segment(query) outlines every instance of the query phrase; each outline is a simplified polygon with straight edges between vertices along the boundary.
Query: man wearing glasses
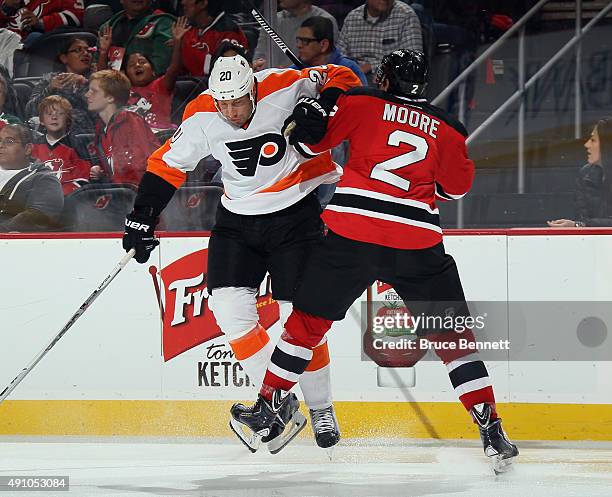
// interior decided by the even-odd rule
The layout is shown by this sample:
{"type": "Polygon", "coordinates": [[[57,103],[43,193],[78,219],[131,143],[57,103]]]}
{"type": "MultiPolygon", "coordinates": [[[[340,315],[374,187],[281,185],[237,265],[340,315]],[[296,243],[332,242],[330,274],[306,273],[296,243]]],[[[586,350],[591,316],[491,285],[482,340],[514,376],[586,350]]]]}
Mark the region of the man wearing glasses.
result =
{"type": "MultiPolygon", "coordinates": [[[[317,6],[313,6],[311,0],[278,0],[279,7],[283,9],[277,13],[277,24],[275,29],[280,37],[286,42],[288,46],[294,53],[297,49],[295,42],[295,38],[297,31],[304,20],[314,16],[320,16],[328,18],[332,22],[334,31],[334,39],[338,38],[339,32],[335,18],[328,12],[317,6]]],[[[260,36],[258,44],[255,50],[253,65],[254,71],[258,71],[267,67],[286,67],[290,66],[291,62],[277,47],[273,47],[271,54],[267,54],[265,48],[266,36],[260,36]],[[268,61],[266,56],[270,56],[268,61]]]]}
{"type": "Polygon", "coordinates": [[[31,155],[32,151],[32,136],[30,131],[27,127],[17,124],[9,124],[0,130],[0,232],[22,232],[47,230],[58,226],[57,221],[62,211],[64,198],[60,181],[52,171],[41,163],[34,160],[31,155]]]}
{"type": "Polygon", "coordinates": [[[367,79],[355,61],[344,56],[335,45],[334,40],[334,36],[333,23],[327,18],[320,16],[314,16],[305,20],[297,31],[295,39],[299,58],[307,67],[330,64],[341,65],[350,68],[360,80],[363,86],[367,86],[367,79]]]}

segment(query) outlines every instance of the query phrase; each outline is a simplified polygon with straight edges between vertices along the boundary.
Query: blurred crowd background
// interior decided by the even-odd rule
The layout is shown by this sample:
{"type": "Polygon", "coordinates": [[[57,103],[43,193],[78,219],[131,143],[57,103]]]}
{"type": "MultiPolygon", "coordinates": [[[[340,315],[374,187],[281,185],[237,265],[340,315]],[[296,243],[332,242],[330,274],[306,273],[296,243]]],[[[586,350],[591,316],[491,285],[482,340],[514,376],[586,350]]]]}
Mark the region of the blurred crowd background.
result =
{"type": "MultiPolygon", "coordinates": [[[[352,68],[365,85],[371,85],[381,56],[401,47],[422,50],[431,64],[427,98],[461,120],[470,132],[469,150],[477,169],[473,190],[460,202],[440,204],[441,221],[444,228],[483,228],[612,226],[612,102],[612,3],[608,0],[568,1],[352,0],[267,0],[254,2],[306,66],[332,63],[352,68]]],[[[207,78],[216,56],[243,53],[256,70],[292,65],[252,18],[250,1],[242,0],[53,0],[0,0],[0,232],[57,231],[121,231],[125,214],[130,210],[149,154],[173,134],[188,103],[207,88],[207,78]]],[[[160,230],[209,230],[214,224],[216,206],[223,191],[218,172],[220,165],[213,157],[204,157],[162,215],[160,230]]],[[[333,152],[340,165],[346,160],[345,148],[333,152]]]]}

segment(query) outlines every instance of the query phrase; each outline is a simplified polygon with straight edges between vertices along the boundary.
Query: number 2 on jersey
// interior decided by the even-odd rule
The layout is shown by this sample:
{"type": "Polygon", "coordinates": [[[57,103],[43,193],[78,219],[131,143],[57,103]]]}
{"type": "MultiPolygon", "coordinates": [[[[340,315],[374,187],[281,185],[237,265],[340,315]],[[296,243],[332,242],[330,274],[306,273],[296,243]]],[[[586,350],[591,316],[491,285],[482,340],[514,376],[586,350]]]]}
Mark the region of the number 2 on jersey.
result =
{"type": "Polygon", "coordinates": [[[394,171],[421,161],[426,157],[428,150],[428,143],[424,138],[401,130],[395,130],[389,134],[387,142],[388,145],[397,147],[403,143],[413,146],[415,149],[409,152],[394,157],[379,163],[375,164],[370,174],[370,177],[392,185],[401,189],[408,191],[410,186],[410,181],[400,176],[393,172],[394,171]]]}

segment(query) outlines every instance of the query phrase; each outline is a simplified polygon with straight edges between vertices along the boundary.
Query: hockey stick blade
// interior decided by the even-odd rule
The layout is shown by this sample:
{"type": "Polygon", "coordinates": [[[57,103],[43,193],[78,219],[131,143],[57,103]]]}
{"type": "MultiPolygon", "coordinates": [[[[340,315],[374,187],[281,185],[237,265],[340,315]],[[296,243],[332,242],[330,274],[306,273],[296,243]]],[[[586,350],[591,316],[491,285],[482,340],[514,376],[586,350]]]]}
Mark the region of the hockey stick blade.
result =
{"type": "Polygon", "coordinates": [[[109,274],[105,278],[99,286],[89,296],[72,316],[61,330],[37,356],[33,359],[29,365],[24,368],[2,392],[0,395],[0,405],[43,358],[57,343],[80,317],[90,306],[130,260],[135,255],[135,249],[131,249],[126,254],[109,274]]]}

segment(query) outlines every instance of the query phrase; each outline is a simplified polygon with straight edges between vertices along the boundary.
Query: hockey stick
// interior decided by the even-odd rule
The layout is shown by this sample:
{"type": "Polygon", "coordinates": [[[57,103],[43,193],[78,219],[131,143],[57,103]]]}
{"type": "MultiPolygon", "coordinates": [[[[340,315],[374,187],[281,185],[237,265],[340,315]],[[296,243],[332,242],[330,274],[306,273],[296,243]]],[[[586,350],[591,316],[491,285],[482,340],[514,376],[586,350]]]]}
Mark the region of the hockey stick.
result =
{"type": "Polygon", "coordinates": [[[24,368],[0,394],[0,405],[8,396],[42,359],[56,344],[78,319],[90,306],[125,266],[135,254],[135,249],[131,249],[121,260],[110,273],[106,277],[98,287],[83,303],[57,335],[51,340],[44,350],[43,350],[33,359],[29,365],[24,368]]]}
{"type": "Polygon", "coordinates": [[[278,34],[270,25],[264,17],[250,0],[243,0],[244,4],[250,8],[250,12],[263,29],[277,45],[280,49],[299,69],[303,69],[305,66],[295,54],[291,50],[278,34]]]}

